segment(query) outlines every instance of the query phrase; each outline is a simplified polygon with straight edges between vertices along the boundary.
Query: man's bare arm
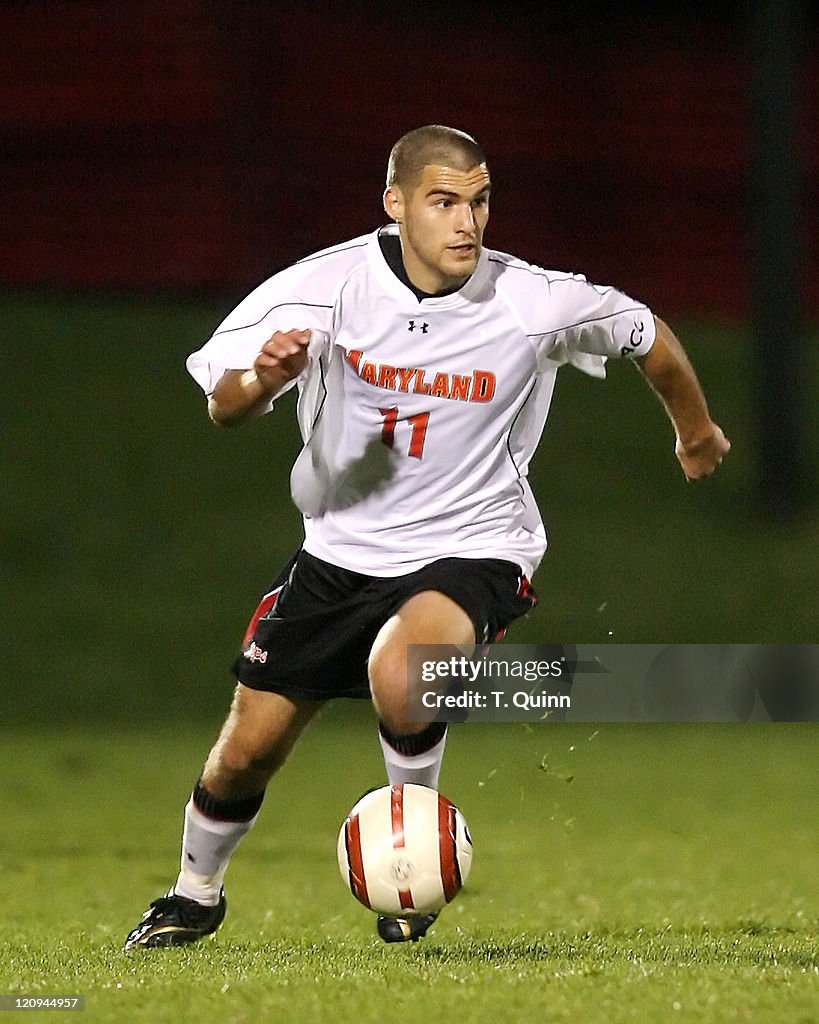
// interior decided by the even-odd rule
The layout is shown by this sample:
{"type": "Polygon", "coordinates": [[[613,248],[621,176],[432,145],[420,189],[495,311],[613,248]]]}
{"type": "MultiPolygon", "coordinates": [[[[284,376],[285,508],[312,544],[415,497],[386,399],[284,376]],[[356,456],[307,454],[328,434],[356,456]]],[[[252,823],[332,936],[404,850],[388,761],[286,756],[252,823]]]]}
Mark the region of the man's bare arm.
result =
{"type": "Polygon", "coordinates": [[[711,420],[705,398],[695,372],[679,340],[663,321],[655,317],[657,332],[654,344],[646,355],[635,359],[639,369],[663,403],[676,432],[676,455],[688,480],[697,480],[712,474],[731,447],[719,426],[711,420]]]}
{"type": "Polygon", "coordinates": [[[307,361],[307,348],[310,337],[310,330],[285,332],[276,332],[262,347],[251,368],[227,370],[221,377],[208,401],[208,411],[213,422],[223,426],[234,426],[261,414],[278,391],[302,372],[307,361]]]}

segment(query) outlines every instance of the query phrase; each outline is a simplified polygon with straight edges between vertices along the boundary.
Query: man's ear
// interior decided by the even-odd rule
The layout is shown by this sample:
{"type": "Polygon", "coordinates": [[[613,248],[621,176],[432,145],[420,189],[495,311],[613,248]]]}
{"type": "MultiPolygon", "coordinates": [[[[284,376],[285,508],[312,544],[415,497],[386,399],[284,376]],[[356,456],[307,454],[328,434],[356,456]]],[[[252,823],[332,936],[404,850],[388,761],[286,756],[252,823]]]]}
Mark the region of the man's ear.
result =
{"type": "Polygon", "coordinates": [[[383,201],[384,208],[389,218],[399,224],[402,223],[404,215],[404,200],[402,192],[398,186],[393,185],[388,187],[384,192],[383,201]]]}

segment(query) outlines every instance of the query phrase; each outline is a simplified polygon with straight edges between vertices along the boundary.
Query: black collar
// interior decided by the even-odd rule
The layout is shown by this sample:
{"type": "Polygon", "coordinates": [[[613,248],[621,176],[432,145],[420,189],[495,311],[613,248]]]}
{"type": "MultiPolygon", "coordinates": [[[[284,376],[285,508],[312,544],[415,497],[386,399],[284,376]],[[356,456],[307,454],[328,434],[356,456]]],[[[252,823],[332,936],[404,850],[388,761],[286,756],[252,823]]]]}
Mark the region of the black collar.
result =
{"type": "Polygon", "coordinates": [[[382,229],[378,232],[378,242],[385,260],[391,270],[402,283],[413,292],[419,302],[425,299],[441,297],[458,291],[461,285],[434,293],[425,292],[417,288],[408,277],[403,261],[401,244],[399,235],[382,229]]]}

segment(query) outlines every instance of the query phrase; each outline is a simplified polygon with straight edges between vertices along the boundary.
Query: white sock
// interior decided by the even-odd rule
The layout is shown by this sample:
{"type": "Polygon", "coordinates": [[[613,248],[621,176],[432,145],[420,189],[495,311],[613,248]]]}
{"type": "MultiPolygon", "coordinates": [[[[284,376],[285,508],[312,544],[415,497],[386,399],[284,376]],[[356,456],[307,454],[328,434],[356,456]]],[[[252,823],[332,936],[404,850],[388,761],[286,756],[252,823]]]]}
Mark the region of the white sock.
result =
{"type": "Polygon", "coordinates": [[[381,744],[389,785],[395,785],[406,783],[416,784],[437,790],[442,761],[446,743],[446,734],[430,749],[418,755],[408,755],[397,752],[379,732],[379,739],[381,744]]]}
{"type": "Polygon", "coordinates": [[[186,806],[182,844],[181,869],[174,887],[174,893],[213,907],[218,903],[226,870],[232,855],[242,838],[251,829],[259,814],[249,820],[240,822],[220,821],[209,818],[196,807],[191,799],[186,806]]]}

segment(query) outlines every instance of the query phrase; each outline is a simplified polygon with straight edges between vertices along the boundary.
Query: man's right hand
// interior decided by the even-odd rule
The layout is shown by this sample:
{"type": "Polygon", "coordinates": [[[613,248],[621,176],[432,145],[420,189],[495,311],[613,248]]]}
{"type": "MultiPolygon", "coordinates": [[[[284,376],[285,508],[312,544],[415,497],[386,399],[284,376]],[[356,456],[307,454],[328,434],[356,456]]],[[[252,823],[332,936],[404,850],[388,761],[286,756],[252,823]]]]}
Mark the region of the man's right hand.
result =
{"type": "Polygon", "coordinates": [[[253,364],[253,369],[266,392],[273,394],[284,384],[298,376],[303,370],[307,362],[307,348],[311,334],[310,330],[293,330],[286,332],[277,331],[264,344],[253,364]]]}
{"type": "Polygon", "coordinates": [[[247,370],[232,369],[225,372],[217,384],[209,399],[208,410],[212,420],[219,425],[228,426],[236,425],[265,412],[273,396],[303,371],[307,362],[307,349],[311,334],[310,330],[292,330],[287,332],[276,332],[264,343],[251,368],[247,370]]]}

